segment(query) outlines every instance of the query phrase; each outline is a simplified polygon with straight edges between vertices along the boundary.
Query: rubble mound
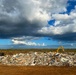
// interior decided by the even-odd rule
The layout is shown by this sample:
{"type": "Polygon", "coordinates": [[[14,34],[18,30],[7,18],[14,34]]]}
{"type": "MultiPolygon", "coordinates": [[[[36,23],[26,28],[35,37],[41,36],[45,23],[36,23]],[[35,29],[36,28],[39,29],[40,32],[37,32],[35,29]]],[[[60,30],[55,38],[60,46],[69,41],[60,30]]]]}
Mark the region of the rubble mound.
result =
{"type": "Polygon", "coordinates": [[[36,66],[34,65],[43,66],[76,66],[76,53],[70,53],[72,52],[66,53],[61,53],[47,52],[29,52],[27,53],[20,53],[12,55],[8,55],[0,56],[0,64],[11,65],[15,65],[28,66],[36,66]]]}

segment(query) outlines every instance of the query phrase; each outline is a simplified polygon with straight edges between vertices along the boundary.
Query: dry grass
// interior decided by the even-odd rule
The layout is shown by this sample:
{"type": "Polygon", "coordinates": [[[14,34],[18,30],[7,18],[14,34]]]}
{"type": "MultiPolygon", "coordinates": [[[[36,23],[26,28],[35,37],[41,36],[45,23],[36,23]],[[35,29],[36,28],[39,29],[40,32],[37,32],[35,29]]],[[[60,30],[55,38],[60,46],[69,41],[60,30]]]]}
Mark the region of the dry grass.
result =
{"type": "MultiPolygon", "coordinates": [[[[6,54],[10,54],[10,55],[18,53],[26,53],[32,51],[36,52],[34,51],[41,52],[49,52],[50,51],[54,52],[58,49],[11,49],[3,50],[4,49],[0,50],[0,52],[2,52],[6,54]]],[[[65,52],[76,52],[76,49],[65,49],[65,52]]],[[[59,51],[62,52],[62,50],[59,51]]]]}
{"type": "Polygon", "coordinates": [[[42,66],[8,66],[0,65],[0,75],[76,75],[76,67],[56,67],[42,66]]]}

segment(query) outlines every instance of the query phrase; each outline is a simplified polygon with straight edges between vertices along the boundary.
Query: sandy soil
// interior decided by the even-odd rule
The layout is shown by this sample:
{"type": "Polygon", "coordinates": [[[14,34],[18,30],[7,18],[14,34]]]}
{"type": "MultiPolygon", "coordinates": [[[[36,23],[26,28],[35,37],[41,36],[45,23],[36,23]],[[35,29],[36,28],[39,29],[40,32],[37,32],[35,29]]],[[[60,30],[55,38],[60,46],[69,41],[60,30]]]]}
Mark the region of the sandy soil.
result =
{"type": "Polygon", "coordinates": [[[8,66],[0,65],[0,75],[76,75],[76,67],[56,67],[42,66],[8,66]]]}

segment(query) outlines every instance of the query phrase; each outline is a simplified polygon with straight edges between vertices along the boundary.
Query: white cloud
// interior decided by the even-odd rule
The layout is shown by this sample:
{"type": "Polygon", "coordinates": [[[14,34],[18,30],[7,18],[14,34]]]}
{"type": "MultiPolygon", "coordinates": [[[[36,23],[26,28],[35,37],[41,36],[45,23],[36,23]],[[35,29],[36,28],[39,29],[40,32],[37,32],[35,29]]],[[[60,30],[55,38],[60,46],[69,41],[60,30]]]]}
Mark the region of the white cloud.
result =
{"type": "Polygon", "coordinates": [[[43,42],[42,44],[33,42],[28,41],[24,40],[21,40],[21,38],[14,38],[16,39],[12,39],[13,44],[18,45],[20,44],[30,46],[45,46],[45,44],[43,42]]]}
{"type": "Polygon", "coordinates": [[[70,18],[72,18],[67,14],[54,14],[52,17],[57,20],[66,20],[70,18]]]}
{"type": "Polygon", "coordinates": [[[69,45],[74,46],[74,44],[72,43],[69,45]]]}
{"type": "Polygon", "coordinates": [[[68,26],[61,26],[53,27],[55,26],[45,27],[38,31],[39,33],[46,34],[50,36],[53,35],[64,34],[65,32],[69,32],[70,26],[66,25],[68,26]],[[47,34],[47,32],[48,32],[48,33],[47,34]]]}
{"type": "Polygon", "coordinates": [[[75,19],[76,17],[76,12],[71,12],[70,15],[66,14],[53,14],[53,16],[52,17],[57,20],[62,20],[60,21],[64,20],[75,19]]]}
{"type": "Polygon", "coordinates": [[[38,21],[39,21],[41,25],[45,26],[49,23],[46,22],[51,19],[51,14],[56,13],[57,13],[61,12],[66,11],[67,1],[68,0],[25,0],[27,1],[23,0],[18,0],[22,8],[21,12],[22,12],[24,17],[28,19],[28,20],[32,22],[37,20],[38,21]]]}
{"type": "Polygon", "coordinates": [[[55,26],[60,24],[60,20],[59,22],[58,20],[54,22],[56,23],[54,24],[55,26]]]}
{"type": "Polygon", "coordinates": [[[56,20],[54,24],[54,26],[44,27],[40,30],[37,32],[44,34],[46,34],[50,36],[55,35],[60,35],[68,33],[75,33],[76,31],[76,7],[74,10],[73,9],[69,15],[67,14],[54,14],[53,13],[52,18],[56,20]]]}
{"type": "Polygon", "coordinates": [[[14,37],[11,39],[18,40],[22,40],[20,41],[24,40],[22,41],[27,40],[36,40],[40,38],[41,37],[29,36],[23,36],[21,37],[14,37]]]}

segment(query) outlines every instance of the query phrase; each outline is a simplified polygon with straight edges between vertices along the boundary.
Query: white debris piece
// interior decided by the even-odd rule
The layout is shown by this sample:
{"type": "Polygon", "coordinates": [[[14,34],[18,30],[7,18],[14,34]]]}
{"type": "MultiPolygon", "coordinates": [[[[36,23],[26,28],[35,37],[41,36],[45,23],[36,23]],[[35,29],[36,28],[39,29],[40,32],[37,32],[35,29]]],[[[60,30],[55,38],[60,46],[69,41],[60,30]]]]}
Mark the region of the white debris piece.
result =
{"type": "Polygon", "coordinates": [[[68,62],[68,59],[63,57],[61,58],[61,62],[68,62]]]}

